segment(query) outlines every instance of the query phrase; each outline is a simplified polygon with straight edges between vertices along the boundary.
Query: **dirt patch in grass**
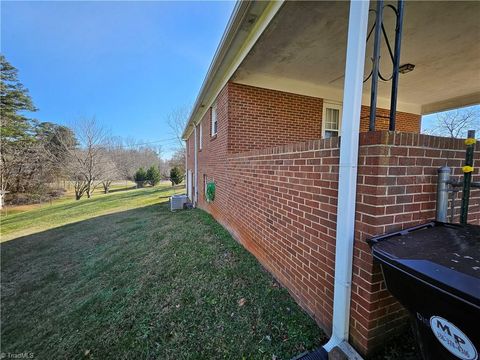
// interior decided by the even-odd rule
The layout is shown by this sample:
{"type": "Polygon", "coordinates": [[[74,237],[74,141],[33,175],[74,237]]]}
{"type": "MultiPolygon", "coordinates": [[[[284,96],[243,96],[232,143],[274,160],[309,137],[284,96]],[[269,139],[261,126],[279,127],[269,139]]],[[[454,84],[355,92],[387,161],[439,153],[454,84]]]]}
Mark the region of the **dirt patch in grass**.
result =
{"type": "Polygon", "coordinates": [[[1,313],[1,352],[33,352],[37,358],[100,359],[218,359],[222,358],[271,359],[287,359],[306,350],[314,349],[327,339],[312,319],[301,310],[285,289],[281,288],[250,254],[207,214],[198,209],[171,213],[166,203],[162,204],[122,199],[140,204],[137,208],[96,217],[8,241],[1,244],[2,276],[1,313]]]}

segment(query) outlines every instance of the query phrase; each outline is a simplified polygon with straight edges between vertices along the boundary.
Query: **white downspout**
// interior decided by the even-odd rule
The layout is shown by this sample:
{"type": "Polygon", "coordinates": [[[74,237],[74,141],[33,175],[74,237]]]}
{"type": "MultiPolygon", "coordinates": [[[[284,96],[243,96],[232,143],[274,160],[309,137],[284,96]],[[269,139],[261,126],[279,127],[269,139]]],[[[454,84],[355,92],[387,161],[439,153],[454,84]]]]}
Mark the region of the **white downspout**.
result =
{"type": "Polygon", "coordinates": [[[195,208],[197,204],[198,194],[198,153],[197,132],[197,125],[194,125],[194,177],[194,188],[193,201],[193,205],[195,208]]]}
{"type": "Polygon", "coordinates": [[[185,193],[188,197],[188,185],[189,187],[188,180],[188,149],[189,151],[188,143],[189,142],[185,141],[185,173],[184,177],[185,181],[185,193]]]}
{"type": "Polygon", "coordinates": [[[354,238],[358,153],[359,131],[365,56],[366,40],[369,10],[369,0],[364,1],[352,0],[350,6],[344,87],[341,137],[340,152],[337,215],[334,288],[333,321],[332,336],[328,343],[324,345],[325,351],[330,351],[335,347],[348,342],[349,332],[350,305],[354,238]]]}

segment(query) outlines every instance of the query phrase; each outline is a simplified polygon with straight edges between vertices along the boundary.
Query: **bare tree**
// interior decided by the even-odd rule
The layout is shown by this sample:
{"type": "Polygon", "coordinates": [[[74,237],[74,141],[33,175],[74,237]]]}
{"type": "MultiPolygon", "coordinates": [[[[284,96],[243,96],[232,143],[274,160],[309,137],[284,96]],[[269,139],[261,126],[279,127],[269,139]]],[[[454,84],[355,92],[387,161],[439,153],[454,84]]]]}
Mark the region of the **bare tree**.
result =
{"type": "Polygon", "coordinates": [[[174,134],[177,141],[177,148],[185,148],[184,142],[182,139],[182,135],[188,120],[191,110],[191,106],[184,105],[184,106],[179,107],[170,112],[167,116],[167,123],[170,128],[174,134]]]}
{"type": "Polygon", "coordinates": [[[468,130],[476,130],[478,135],[480,128],[480,112],[478,107],[469,107],[471,108],[458,109],[437,114],[435,123],[432,127],[425,129],[425,133],[433,135],[444,136],[454,138],[465,138],[468,130]]]}
{"type": "Polygon", "coordinates": [[[170,128],[174,134],[177,141],[176,146],[172,150],[174,151],[172,156],[170,160],[161,169],[162,175],[170,177],[170,170],[175,167],[177,167],[183,175],[185,171],[186,145],[182,138],[183,133],[187,124],[191,111],[191,106],[181,106],[170,113],[167,117],[167,123],[170,128]]]}
{"type": "Polygon", "coordinates": [[[53,164],[48,157],[48,154],[43,143],[35,141],[28,141],[17,144],[13,147],[2,146],[1,161],[2,191],[10,191],[16,194],[28,194],[32,195],[37,193],[37,188],[41,188],[44,182],[48,180],[49,170],[53,164]]]}
{"type": "Polygon", "coordinates": [[[88,183],[84,175],[80,173],[78,173],[71,168],[73,171],[72,170],[71,180],[72,180],[74,184],[75,198],[76,200],[80,200],[87,191],[88,189],[88,183]]]}
{"type": "Polygon", "coordinates": [[[115,152],[110,148],[106,148],[101,151],[100,159],[102,172],[101,177],[101,183],[105,194],[108,194],[111,186],[112,182],[119,179],[119,172],[116,165],[115,158],[115,152]]]}
{"type": "Polygon", "coordinates": [[[67,167],[71,178],[74,182],[75,194],[76,199],[79,200],[85,193],[89,199],[95,190],[101,183],[104,172],[105,163],[102,162],[105,149],[108,144],[108,132],[93,118],[85,118],[74,123],[72,127],[78,142],[78,145],[74,147],[67,147],[68,157],[69,161],[67,167]]]}
{"type": "Polygon", "coordinates": [[[159,169],[162,179],[168,179],[170,175],[170,169],[171,169],[170,165],[170,161],[165,159],[160,158],[159,161],[159,169]]]}
{"type": "Polygon", "coordinates": [[[0,165],[2,193],[9,192],[12,201],[19,203],[40,201],[50,194],[48,185],[63,174],[65,148],[59,143],[60,135],[66,142],[75,143],[73,133],[67,128],[56,124],[31,121],[29,135],[14,141],[3,141],[0,156],[0,165]]]}
{"type": "Polygon", "coordinates": [[[125,141],[121,138],[115,138],[112,142],[111,147],[113,160],[117,169],[119,178],[126,180],[131,180],[135,171],[136,171],[135,157],[133,154],[133,150],[125,146],[125,141]]]}
{"type": "Polygon", "coordinates": [[[135,141],[131,139],[127,139],[115,138],[112,143],[111,150],[112,148],[112,156],[118,172],[118,177],[127,180],[132,180],[135,173],[140,167],[147,168],[147,169],[152,166],[160,166],[161,162],[161,153],[162,151],[161,146],[151,146],[147,143],[140,141],[135,141]]]}
{"type": "Polygon", "coordinates": [[[173,154],[169,162],[170,168],[170,169],[176,167],[178,168],[182,175],[182,177],[185,172],[185,151],[182,149],[177,149],[173,154]]]}

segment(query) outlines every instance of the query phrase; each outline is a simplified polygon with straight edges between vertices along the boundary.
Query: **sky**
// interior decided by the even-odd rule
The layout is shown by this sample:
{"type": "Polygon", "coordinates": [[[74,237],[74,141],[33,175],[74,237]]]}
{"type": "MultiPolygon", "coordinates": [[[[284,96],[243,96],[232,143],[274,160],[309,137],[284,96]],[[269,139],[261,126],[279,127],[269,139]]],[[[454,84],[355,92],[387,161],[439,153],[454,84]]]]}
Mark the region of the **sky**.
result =
{"type": "MultiPolygon", "coordinates": [[[[79,119],[94,116],[116,136],[133,138],[140,142],[156,142],[152,145],[161,145],[164,157],[169,157],[175,144],[174,135],[166,123],[167,116],[176,110],[193,104],[220,40],[234,6],[234,2],[221,1],[173,2],[149,1],[1,1],[1,30],[0,47],[9,62],[18,69],[21,82],[28,88],[39,111],[31,115],[37,119],[67,125],[79,119]]],[[[422,128],[431,126],[435,121],[435,115],[423,117],[422,128]]]]}
{"type": "Polygon", "coordinates": [[[234,2],[220,1],[210,2],[96,1],[83,2],[77,1],[1,1],[1,51],[10,63],[18,69],[20,81],[28,88],[38,111],[31,116],[37,119],[66,125],[83,117],[94,117],[109,129],[114,136],[131,137],[143,142],[161,141],[153,145],[161,144],[165,156],[169,155],[175,143],[173,134],[166,123],[167,116],[179,108],[193,104],[233,9],[234,2]]]}
{"type": "MultiPolygon", "coordinates": [[[[424,132],[429,129],[434,128],[437,124],[437,116],[438,114],[442,114],[444,112],[439,112],[441,113],[436,113],[422,116],[421,127],[421,131],[424,132]]],[[[480,114],[480,105],[472,105],[474,106],[469,106],[461,109],[461,111],[465,110],[466,111],[474,111],[478,114],[480,114]]],[[[478,122],[476,128],[480,128],[480,124],[479,126],[478,122]]],[[[476,134],[477,138],[480,134],[476,134]]],[[[448,111],[445,112],[448,113],[448,111]]]]}

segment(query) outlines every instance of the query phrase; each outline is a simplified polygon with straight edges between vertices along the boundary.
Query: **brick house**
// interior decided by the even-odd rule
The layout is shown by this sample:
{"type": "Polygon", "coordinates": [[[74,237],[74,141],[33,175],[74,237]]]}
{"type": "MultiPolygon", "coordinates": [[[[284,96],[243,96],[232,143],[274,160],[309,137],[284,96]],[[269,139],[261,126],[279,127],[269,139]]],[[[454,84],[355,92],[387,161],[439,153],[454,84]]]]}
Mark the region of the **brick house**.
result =
{"type": "MultiPolygon", "coordinates": [[[[480,29],[478,19],[480,3],[414,2],[405,4],[401,63],[415,64],[413,72],[400,75],[398,92],[395,131],[389,131],[390,83],[379,83],[374,129],[369,118],[371,101],[369,84],[362,85],[370,70],[371,43],[366,35],[376,18],[368,13],[369,2],[239,2],[235,9],[205,80],[184,133],[187,149],[187,192],[193,203],[211,214],[285,286],[296,300],[332,338],[332,346],[351,346],[363,356],[371,353],[406,325],[407,313],[386,290],[379,267],[374,263],[365,240],[369,237],[424,222],[435,217],[436,170],[447,164],[459,175],[465,148],[462,140],[420,135],[421,116],[430,113],[480,103],[480,29]],[[208,203],[204,195],[207,182],[215,182],[215,201],[208,203]]],[[[470,206],[470,222],[480,223],[480,194],[474,190],[470,206]]],[[[385,12],[384,21],[388,32],[395,29],[391,14],[385,12]]],[[[385,53],[379,68],[390,69],[385,53]]]]}

